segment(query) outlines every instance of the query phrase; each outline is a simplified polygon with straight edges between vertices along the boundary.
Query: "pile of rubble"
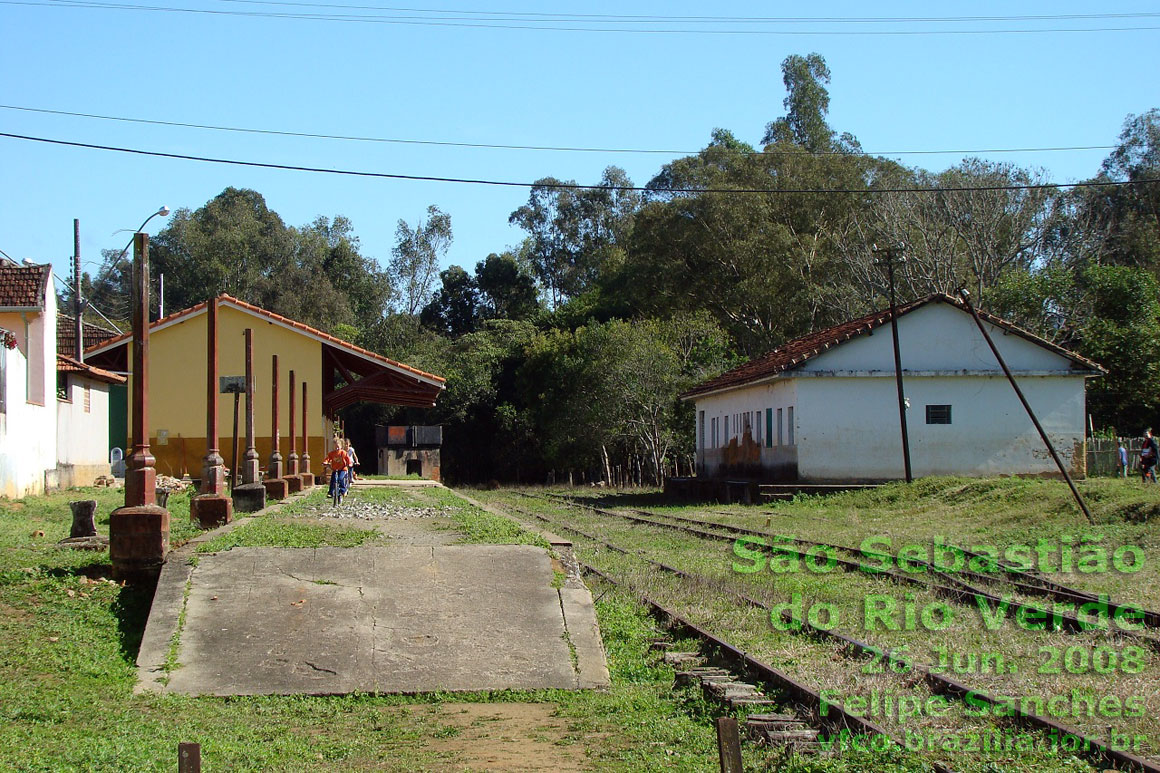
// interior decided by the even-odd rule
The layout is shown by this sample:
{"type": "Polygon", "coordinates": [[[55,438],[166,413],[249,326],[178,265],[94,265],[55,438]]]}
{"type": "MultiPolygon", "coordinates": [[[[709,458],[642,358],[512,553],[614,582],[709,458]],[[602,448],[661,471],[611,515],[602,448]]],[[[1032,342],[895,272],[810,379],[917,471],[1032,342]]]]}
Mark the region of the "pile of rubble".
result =
{"type": "Polygon", "coordinates": [[[156,490],[169,492],[180,491],[186,489],[192,485],[191,481],[158,474],[155,481],[156,490]]]}
{"type": "Polygon", "coordinates": [[[316,514],[322,517],[349,519],[378,520],[393,520],[447,517],[459,508],[427,507],[411,505],[401,505],[384,502],[374,502],[349,500],[337,507],[328,505],[316,514]]]}

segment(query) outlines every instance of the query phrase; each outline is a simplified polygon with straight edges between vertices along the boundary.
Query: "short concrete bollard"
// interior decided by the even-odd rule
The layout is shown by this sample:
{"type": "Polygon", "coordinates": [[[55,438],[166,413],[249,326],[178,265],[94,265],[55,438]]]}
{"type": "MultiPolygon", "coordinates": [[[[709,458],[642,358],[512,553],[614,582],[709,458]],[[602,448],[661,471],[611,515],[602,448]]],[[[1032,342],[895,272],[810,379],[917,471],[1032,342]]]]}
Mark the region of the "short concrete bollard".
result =
{"type": "Polygon", "coordinates": [[[242,513],[255,512],[264,508],[266,499],[266,487],[261,483],[250,483],[237,486],[232,491],[233,508],[235,512],[242,513]]]}
{"type": "Polygon", "coordinates": [[[96,500],[82,500],[69,502],[73,517],[69,538],[92,537],[97,535],[95,516],[97,504],[96,500]]]}

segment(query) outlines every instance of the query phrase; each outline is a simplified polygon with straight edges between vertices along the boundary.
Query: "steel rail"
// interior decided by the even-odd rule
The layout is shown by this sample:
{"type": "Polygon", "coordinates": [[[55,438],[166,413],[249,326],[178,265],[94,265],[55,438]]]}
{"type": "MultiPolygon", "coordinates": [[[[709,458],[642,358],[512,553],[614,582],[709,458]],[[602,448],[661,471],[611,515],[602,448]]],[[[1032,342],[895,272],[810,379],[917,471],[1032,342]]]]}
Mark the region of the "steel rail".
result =
{"type": "MultiPolygon", "coordinates": [[[[1115,602],[1109,598],[1101,599],[1098,595],[1038,577],[1021,574],[1035,585],[1008,578],[968,571],[945,572],[929,562],[913,559],[902,559],[908,564],[925,567],[924,572],[941,577],[946,581],[973,592],[979,590],[960,578],[964,577],[974,581],[994,584],[1005,583],[1013,587],[1014,591],[1028,595],[1041,596],[1079,605],[1102,602],[1106,604],[1109,615],[1114,617],[1119,612],[1139,612],[1141,622],[1147,627],[1160,629],[1160,613],[1132,605],[1115,602]]],[[[628,508],[628,512],[646,515],[652,518],[665,518],[699,527],[709,527],[770,540],[776,537],[792,543],[831,548],[849,553],[895,561],[896,556],[839,545],[784,536],[733,525],[724,524],[665,513],[656,513],[628,508]]],[[[563,495],[547,494],[547,496],[603,514],[619,517],[627,517],[622,513],[592,506],[563,495]]],[[[946,546],[976,557],[982,555],[951,545],[946,546]]],[[[1160,643],[1144,636],[1153,648],[1160,652],[1160,643]]],[[[981,596],[988,597],[984,591],[978,591],[981,596]]]]}
{"type": "MultiPolygon", "coordinates": [[[[929,665],[911,660],[888,648],[871,645],[837,632],[819,628],[784,611],[779,616],[790,626],[784,630],[839,642],[843,652],[852,652],[859,657],[883,656],[893,663],[903,663],[919,672],[932,692],[966,701],[973,698],[994,708],[1001,708],[1025,727],[1077,738],[1081,747],[1073,753],[1088,759],[1151,773],[1160,773],[1160,764],[1111,747],[1108,743],[1096,737],[1086,736],[1078,729],[1002,701],[986,692],[932,671],[929,665]]],[[[563,528],[618,553],[634,557],[660,569],[699,585],[717,589],[753,607],[774,613],[770,605],[705,576],[688,572],[623,548],[582,530],[569,523],[548,518],[537,513],[515,508],[546,523],[563,528]]],[[[644,594],[632,588],[630,584],[611,580],[608,575],[581,561],[583,567],[594,572],[606,580],[629,589],[651,605],[655,603],[644,594]]],[[[883,731],[884,735],[897,743],[897,739],[883,731]]]]}

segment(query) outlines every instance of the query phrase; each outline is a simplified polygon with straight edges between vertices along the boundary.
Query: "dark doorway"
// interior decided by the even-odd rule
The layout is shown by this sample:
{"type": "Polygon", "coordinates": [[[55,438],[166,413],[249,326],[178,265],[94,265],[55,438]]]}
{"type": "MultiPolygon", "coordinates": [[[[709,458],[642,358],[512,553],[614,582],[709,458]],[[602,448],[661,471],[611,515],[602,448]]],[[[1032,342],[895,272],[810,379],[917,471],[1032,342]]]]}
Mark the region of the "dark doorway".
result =
{"type": "Polygon", "coordinates": [[[411,475],[413,474],[422,477],[422,461],[418,459],[410,459],[406,461],[406,474],[411,475]]]}

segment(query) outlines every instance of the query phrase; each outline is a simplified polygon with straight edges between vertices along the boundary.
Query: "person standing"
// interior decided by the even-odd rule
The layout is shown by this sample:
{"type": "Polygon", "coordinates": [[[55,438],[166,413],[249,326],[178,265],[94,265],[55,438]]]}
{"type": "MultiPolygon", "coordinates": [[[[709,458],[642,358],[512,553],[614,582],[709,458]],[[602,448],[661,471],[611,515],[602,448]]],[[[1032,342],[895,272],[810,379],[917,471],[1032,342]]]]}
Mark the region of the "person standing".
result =
{"type": "Polygon", "coordinates": [[[1140,461],[1142,482],[1146,484],[1150,479],[1152,483],[1157,483],[1157,478],[1155,473],[1155,469],[1160,453],[1156,440],[1152,433],[1151,427],[1145,431],[1140,454],[1140,461]]]}
{"type": "Polygon", "coordinates": [[[1126,448],[1121,440],[1118,445],[1118,460],[1120,477],[1124,478],[1128,478],[1128,457],[1126,448]]]}

